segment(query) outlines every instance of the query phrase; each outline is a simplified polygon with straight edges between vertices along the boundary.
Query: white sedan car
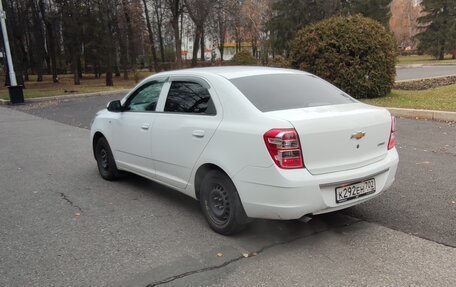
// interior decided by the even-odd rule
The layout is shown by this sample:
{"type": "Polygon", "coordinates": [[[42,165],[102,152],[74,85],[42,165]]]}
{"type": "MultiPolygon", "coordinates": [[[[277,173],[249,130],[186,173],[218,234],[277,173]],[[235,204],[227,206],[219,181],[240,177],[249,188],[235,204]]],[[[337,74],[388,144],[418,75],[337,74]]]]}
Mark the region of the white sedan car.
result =
{"type": "Polygon", "coordinates": [[[120,101],[111,101],[105,110],[98,112],[91,127],[91,139],[100,174],[104,179],[115,180],[123,170],[134,173],[170,187],[199,200],[203,214],[211,228],[220,234],[230,234],[240,231],[251,218],[291,220],[334,211],[362,203],[378,195],[391,186],[394,181],[399,158],[395,146],[395,120],[386,109],[363,104],[327,82],[311,74],[295,70],[258,67],[219,67],[181,70],[161,73],[146,78],[120,101]]]}

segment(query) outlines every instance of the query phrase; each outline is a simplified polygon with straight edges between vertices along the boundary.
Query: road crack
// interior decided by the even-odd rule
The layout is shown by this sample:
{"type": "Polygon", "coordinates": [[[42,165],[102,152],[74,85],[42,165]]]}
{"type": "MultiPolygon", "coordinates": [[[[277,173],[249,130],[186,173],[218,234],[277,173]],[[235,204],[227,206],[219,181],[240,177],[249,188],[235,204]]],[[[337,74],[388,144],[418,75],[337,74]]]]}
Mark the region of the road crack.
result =
{"type": "MultiPolygon", "coordinates": [[[[263,252],[267,250],[278,246],[285,245],[291,243],[300,239],[308,238],[334,229],[326,229],[324,230],[318,231],[314,233],[294,237],[290,239],[283,241],[275,242],[268,245],[262,247],[256,251],[250,252],[250,254],[255,253],[258,255],[254,256],[250,256],[246,257],[242,255],[240,256],[224,262],[218,265],[211,266],[182,273],[177,275],[171,276],[161,280],[146,285],[146,287],[153,287],[161,285],[175,281],[175,280],[184,278],[192,275],[223,268],[231,264],[244,259],[248,259],[259,255],[263,252]]],[[[336,227],[335,229],[349,226],[358,223],[364,220],[356,220],[356,221],[336,227]]]]}
{"type": "Polygon", "coordinates": [[[68,203],[73,207],[79,210],[80,213],[82,213],[82,208],[77,205],[73,203],[74,202],[70,200],[67,195],[62,192],[59,192],[60,197],[68,203]]]}

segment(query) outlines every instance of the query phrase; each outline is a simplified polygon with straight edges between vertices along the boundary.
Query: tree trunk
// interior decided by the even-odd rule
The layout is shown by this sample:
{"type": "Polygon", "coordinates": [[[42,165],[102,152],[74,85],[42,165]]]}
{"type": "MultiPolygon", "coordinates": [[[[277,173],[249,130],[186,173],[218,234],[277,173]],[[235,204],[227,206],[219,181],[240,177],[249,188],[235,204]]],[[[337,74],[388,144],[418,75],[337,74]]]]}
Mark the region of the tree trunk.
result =
{"type": "Polygon", "coordinates": [[[128,76],[127,61],[128,63],[127,54],[127,46],[121,33],[119,25],[117,21],[114,22],[115,27],[118,37],[120,52],[120,63],[123,74],[123,78],[128,81],[128,76]]]}
{"type": "Polygon", "coordinates": [[[220,40],[219,47],[218,47],[220,52],[221,62],[225,61],[224,60],[224,46],[226,35],[226,31],[225,26],[224,26],[220,28],[219,32],[219,36],[220,40]]]}
{"type": "Polygon", "coordinates": [[[200,42],[201,34],[201,27],[197,26],[195,29],[195,33],[194,38],[192,55],[192,59],[191,63],[192,67],[196,67],[197,63],[199,46],[200,42]]]}
{"type": "MultiPolygon", "coordinates": [[[[82,57],[78,56],[77,61],[77,69],[79,78],[83,79],[81,78],[83,78],[82,67],[81,58],[82,57]]],[[[78,54],[79,56],[79,53],[78,54]]]]}
{"type": "Polygon", "coordinates": [[[100,67],[99,62],[98,62],[94,64],[94,78],[97,79],[99,78],[99,73],[100,67]]]}
{"type": "MultiPolygon", "coordinates": [[[[46,74],[52,74],[51,68],[50,57],[49,53],[45,53],[45,57],[44,57],[46,64],[46,74]]],[[[46,40],[46,42],[46,47],[47,45],[48,47],[47,42],[46,40]]],[[[50,49],[47,47],[47,51],[48,50],[50,49]]]]}
{"type": "Polygon", "coordinates": [[[134,74],[136,71],[136,49],[134,41],[134,35],[132,23],[128,8],[129,6],[126,0],[122,0],[122,5],[124,10],[124,14],[127,26],[128,42],[128,50],[130,58],[130,63],[134,74]]]}
{"type": "Polygon", "coordinates": [[[444,50],[444,46],[443,44],[440,48],[439,53],[439,60],[444,60],[444,53],[445,55],[444,50]]]}
{"type": "Polygon", "coordinates": [[[146,0],[143,0],[144,7],[145,11],[146,19],[146,23],[148,31],[149,41],[150,47],[151,45],[152,58],[155,72],[159,72],[158,61],[155,46],[154,36],[151,24],[149,13],[147,5],[146,0]]]}
{"type": "Polygon", "coordinates": [[[200,42],[201,40],[200,49],[201,49],[200,56],[201,61],[205,62],[205,40],[204,27],[204,23],[201,28],[201,37],[200,42]]]}
{"type": "Polygon", "coordinates": [[[176,16],[178,17],[173,17],[171,22],[174,33],[175,43],[175,47],[176,59],[177,67],[180,68],[182,67],[181,45],[181,41],[179,27],[179,15],[176,16]]]}
{"type": "MultiPolygon", "coordinates": [[[[114,52],[113,50],[114,48],[112,44],[113,42],[113,38],[112,36],[113,32],[111,20],[110,9],[107,5],[105,5],[104,21],[105,38],[108,44],[106,46],[107,50],[106,59],[106,86],[113,86],[113,66],[114,52]]],[[[105,4],[107,4],[105,0],[105,4]]],[[[116,28],[119,26],[115,26],[116,28]]],[[[113,22],[117,23],[116,21],[113,22]]]]}
{"type": "Polygon", "coordinates": [[[106,86],[113,86],[113,78],[112,67],[110,70],[109,67],[106,73],[106,86]]]}
{"type": "Polygon", "coordinates": [[[181,68],[182,66],[181,44],[181,35],[179,25],[180,17],[182,13],[181,8],[181,0],[173,0],[169,2],[171,10],[171,18],[170,20],[172,28],[174,33],[175,45],[175,58],[177,66],[177,68],[181,68]]]}
{"type": "Polygon", "coordinates": [[[43,81],[43,64],[45,56],[45,44],[43,32],[39,13],[36,6],[35,2],[30,3],[32,20],[33,27],[31,27],[34,36],[31,42],[35,51],[34,56],[33,62],[34,62],[37,75],[37,81],[39,82],[43,81]]]}
{"type": "Polygon", "coordinates": [[[121,75],[119,67],[120,66],[116,64],[115,68],[114,66],[115,70],[115,77],[120,77],[121,75]]]}
{"type": "Polygon", "coordinates": [[[258,58],[257,55],[258,48],[257,46],[257,42],[255,37],[253,37],[251,41],[252,51],[252,53],[253,57],[258,58]]]}
{"type": "Polygon", "coordinates": [[[162,32],[160,27],[158,31],[159,33],[158,35],[159,39],[160,51],[161,61],[164,62],[166,61],[166,59],[164,51],[164,44],[162,32]]]}
{"type": "Polygon", "coordinates": [[[155,12],[157,19],[157,28],[159,44],[160,53],[161,61],[164,62],[166,61],[165,57],[164,48],[163,33],[162,31],[163,17],[160,12],[161,7],[156,6],[155,8],[155,12]]]}
{"type": "Polygon", "coordinates": [[[219,49],[221,60],[222,63],[224,60],[224,45],[220,45],[219,48],[219,49]]]}
{"type": "Polygon", "coordinates": [[[72,64],[73,68],[74,80],[74,85],[80,85],[80,74],[78,68],[78,57],[79,57],[75,51],[73,54],[72,64]]]}
{"type": "Polygon", "coordinates": [[[57,68],[56,52],[55,45],[55,41],[53,33],[52,25],[48,25],[51,27],[49,28],[48,29],[48,42],[50,54],[51,62],[51,66],[53,83],[57,83],[59,82],[57,68]]]}

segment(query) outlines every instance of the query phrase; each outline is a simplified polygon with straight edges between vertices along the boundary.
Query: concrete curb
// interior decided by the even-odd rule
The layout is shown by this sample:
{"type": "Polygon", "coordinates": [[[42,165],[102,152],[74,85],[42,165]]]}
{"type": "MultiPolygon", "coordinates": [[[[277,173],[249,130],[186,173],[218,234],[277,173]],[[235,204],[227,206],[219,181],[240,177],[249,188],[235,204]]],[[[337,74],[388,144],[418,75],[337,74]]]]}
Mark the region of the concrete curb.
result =
{"type": "Polygon", "coordinates": [[[409,118],[414,119],[424,119],[438,121],[452,122],[456,122],[456,112],[440,111],[431,110],[417,109],[394,108],[387,108],[391,113],[393,115],[397,117],[409,118]]]}
{"type": "MultiPolygon", "coordinates": [[[[24,101],[27,103],[40,102],[67,99],[80,98],[97,96],[101,96],[115,94],[125,94],[131,90],[132,89],[121,89],[123,90],[106,91],[89,93],[77,94],[73,94],[54,96],[46,97],[42,97],[27,99],[24,101]]],[[[0,99],[0,105],[9,105],[10,101],[8,100],[0,99]]]]}
{"type": "Polygon", "coordinates": [[[404,80],[400,80],[394,81],[396,84],[401,83],[412,82],[416,82],[424,80],[428,80],[439,79],[452,77],[456,76],[456,74],[451,74],[453,75],[439,76],[425,78],[413,79],[404,80]]]}
{"type": "Polygon", "coordinates": [[[452,74],[450,75],[438,76],[422,78],[414,79],[399,80],[395,80],[395,83],[412,82],[420,81],[425,80],[429,80],[443,78],[453,77],[456,76],[456,74],[452,74]]]}
{"type": "Polygon", "coordinates": [[[395,66],[397,68],[395,69],[412,68],[427,67],[444,66],[454,66],[456,65],[456,61],[455,63],[434,63],[416,64],[399,64],[395,66]]]}
{"type": "Polygon", "coordinates": [[[422,67],[425,65],[423,64],[404,64],[402,65],[398,65],[394,66],[397,68],[395,69],[411,68],[422,67]]]}

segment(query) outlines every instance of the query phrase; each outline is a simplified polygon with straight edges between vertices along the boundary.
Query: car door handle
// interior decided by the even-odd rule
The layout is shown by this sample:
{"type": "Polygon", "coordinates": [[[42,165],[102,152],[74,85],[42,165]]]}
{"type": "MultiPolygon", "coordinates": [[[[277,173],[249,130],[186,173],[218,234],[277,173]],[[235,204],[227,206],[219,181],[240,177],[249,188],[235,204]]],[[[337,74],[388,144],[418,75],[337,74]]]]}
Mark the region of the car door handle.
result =
{"type": "Polygon", "coordinates": [[[141,127],[142,130],[148,130],[150,128],[150,124],[146,123],[144,123],[141,127]]]}
{"type": "Polygon", "coordinates": [[[203,130],[194,130],[192,134],[193,137],[199,138],[203,138],[205,134],[205,131],[203,130]]]}

